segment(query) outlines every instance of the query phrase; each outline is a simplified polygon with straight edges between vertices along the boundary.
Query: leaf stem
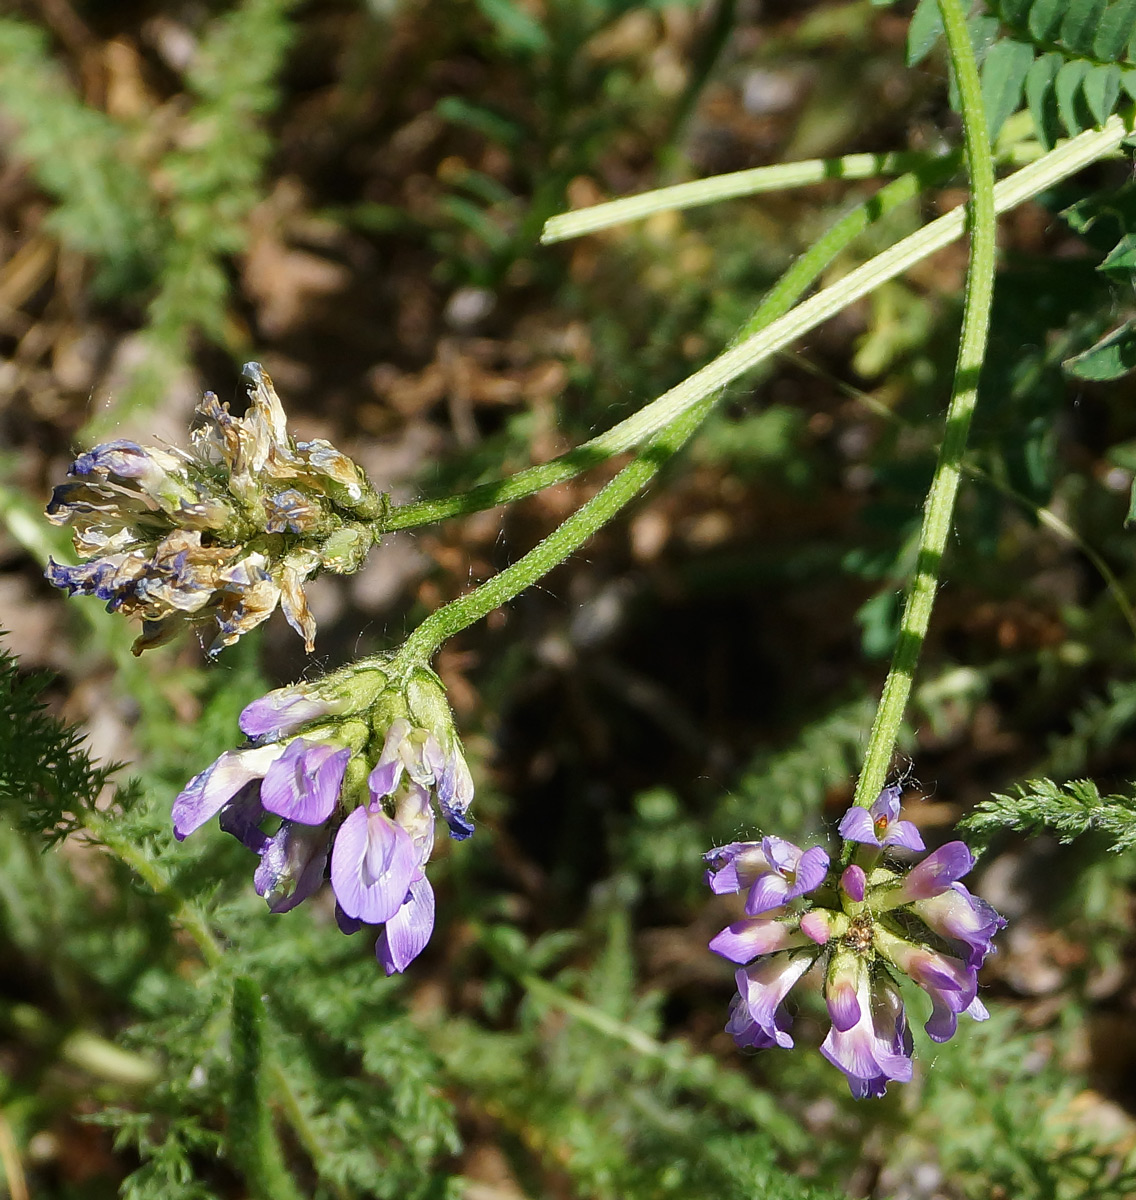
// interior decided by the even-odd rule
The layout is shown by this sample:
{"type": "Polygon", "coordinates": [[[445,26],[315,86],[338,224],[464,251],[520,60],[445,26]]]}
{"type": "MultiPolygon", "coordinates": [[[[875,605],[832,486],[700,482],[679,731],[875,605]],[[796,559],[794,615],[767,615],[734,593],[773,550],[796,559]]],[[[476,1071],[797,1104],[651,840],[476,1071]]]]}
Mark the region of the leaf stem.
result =
{"type": "Polygon", "coordinates": [[[860,153],[833,159],[811,159],[731,172],[661,188],[553,216],[545,224],[541,237],[542,244],[550,244],[592,233],[620,224],[643,219],[656,213],[684,209],[766,192],[836,180],[851,181],[923,170],[930,160],[928,155],[912,152],[860,153]]]}
{"type": "MultiPolygon", "coordinates": [[[[441,642],[500,606],[552,569],[606,522],[642,488],[670,455],[676,452],[699,425],[721,394],[721,390],[702,399],[696,407],[686,411],[611,483],[529,553],[481,587],[431,615],[410,637],[400,653],[408,664],[431,657],[441,642]]],[[[913,197],[945,168],[941,163],[920,174],[906,174],[884,186],[878,193],[843,217],[794,262],[768,294],[733,341],[740,342],[785,313],[843,248],[868,226],[913,197]]]]}
{"type": "Polygon", "coordinates": [[[961,0],[938,0],[944,23],[948,49],[957,80],[971,188],[968,207],[971,244],[958,355],[942,443],[924,513],[914,574],[909,586],[895,651],[871,732],[853,803],[868,808],[884,786],[933,608],[941,566],[951,527],[971,419],[976,405],[978,380],[985,355],[993,294],[996,247],[996,214],[994,169],[978,71],[961,0]]]}
{"type": "MultiPolygon", "coordinates": [[[[965,230],[964,212],[960,207],[933,221],[746,338],[618,425],[555,459],[460,494],[397,506],[375,527],[375,535],[425,524],[519,499],[569,479],[619,453],[642,443],[688,408],[712,394],[880,286],[955,241],[965,230]]],[[[1130,129],[1120,117],[1112,116],[1101,129],[1082,133],[1000,182],[994,190],[995,210],[1002,214],[1118,148],[1130,129]]]]}
{"type": "MultiPolygon", "coordinates": [[[[105,817],[94,810],[84,810],[80,815],[84,825],[92,837],[138,874],[154,893],[171,901],[173,916],[198,947],[207,967],[220,972],[226,968],[222,946],[211,930],[201,910],[178,896],[166,875],[147,856],[140,846],[116,834],[105,817]]],[[[327,1178],[325,1167],[327,1155],[303,1109],[290,1079],[277,1061],[271,1059],[266,1066],[276,1101],[321,1178],[327,1178]]],[[[347,1200],[348,1193],[339,1183],[329,1179],[329,1185],[339,1200],[347,1200]]]]}
{"type": "Polygon", "coordinates": [[[714,399],[706,397],[680,414],[668,427],[658,433],[637,457],[601,490],[520,559],[471,592],[432,613],[406,640],[398,658],[407,665],[428,661],[446,639],[497,609],[548,573],[610,520],[631,498],[639,492],[669,458],[685,443],[711,408],[714,399]]]}

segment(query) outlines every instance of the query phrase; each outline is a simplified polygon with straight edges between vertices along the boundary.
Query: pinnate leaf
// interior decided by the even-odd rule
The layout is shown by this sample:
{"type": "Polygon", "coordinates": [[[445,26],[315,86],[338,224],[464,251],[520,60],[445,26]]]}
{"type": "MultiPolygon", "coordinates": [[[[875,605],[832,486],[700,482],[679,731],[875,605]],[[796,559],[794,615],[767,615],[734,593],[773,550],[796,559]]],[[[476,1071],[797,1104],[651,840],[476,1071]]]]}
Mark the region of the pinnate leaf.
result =
{"type": "Polygon", "coordinates": [[[1033,0],[1002,0],[998,7],[1005,22],[1020,29],[1026,27],[1033,0]]]}
{"type": "Polygon", "coordinates": [[[1054,82],[1065,61],[1061,53],[1051,52],[1035,60],[1028,72],[1025,83],[1026,100],[1040,141],[1049,149],[1061,135],[1059,116],[1054,87],[1054,82]]]}
{"type": "MultiPolygon", "coordinates": [[[[1027,27],[1030,34],[1037,42],[1053,41],[1068,9],[1068,0],[1036,0],[1030,8],[1027,27]]],[[[1072,0],[1074,5],[1078,0],[1072,0]]]]}
{"type": "Polygon", "coordinates": [[[906,52],[906,62],[909,67],[913,67],[926,58],[944,31],[941,13],[937,0],[920,0],[909,22],[906,52]]]}
{"type": "Polygon", "coordinates": [[[1094,57],[1106,61],[1114,61],[1122,56],[1129,41],[1136,32],[1136,0],[1118,0],[1106,8],[1100,20],[1093,43],[1092,53],[1094,57]]]}

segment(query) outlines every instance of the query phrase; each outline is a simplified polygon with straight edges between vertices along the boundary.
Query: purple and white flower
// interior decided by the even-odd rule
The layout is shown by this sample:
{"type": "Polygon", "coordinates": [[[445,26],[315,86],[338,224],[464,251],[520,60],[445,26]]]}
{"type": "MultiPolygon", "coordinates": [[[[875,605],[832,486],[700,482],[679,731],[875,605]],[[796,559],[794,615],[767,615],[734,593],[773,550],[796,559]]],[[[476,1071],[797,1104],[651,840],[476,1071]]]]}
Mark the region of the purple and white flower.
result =
{"type": "Polygon", "coordinates": [[[794,919],[771,919],[758,917],[744,919],[733,923],[725,928],[710,941],[709,949],[732,962],[742,964],[750,962],[760,956],[808,944],[811,939],[807,933],[802,932],[800,922],[794,919]]]}
{"type": "Polygon", "coordinates": [[[952,942],[965,944],[969,967],[977,969],[993,950],[992,940],[997,931],[1006,926],[1006,920],[987,903],[974,895],[961,883],[953,882],[946,890],[934,896],[913,902],[910,908],[930,929],[952,942]]]}
{"type": "Polygon", "coordinates": [[[844,840],[872,847],[831,866],[827,853],[818,847],[807,850],[778,838],[731,843],[708,852],[706,882],[715,894],[746,891],[745,917],[731,923],[711,940],[710,949],[742,967],[736,972],[737,989],[726,1028],[742,1049],[791,1048],[786,998],[793,985],[817,962],[825,964],[825,998],[833,1025],[820,1050],[844,1074],[856,1098],[882,1096],[889,1082],[907,1082],[912,1076],[912,1039],[892,971],[905,974],[931,997],[932,1011],[924,1029],[933,1040],[945,1041],[955,1033],[960,1012],[980,1021],[989,1016],[977,995],[977,972],[1005,920],[957,881],[974,866],[974,857],[963,842],[947,843],[906,871],[877,853],[885,847],[923,849],[922,839],[911,823],[899,820],[899,788],[885,788],[871,809],[852,809],[838,828],[844,840]],[[962,955],[943,952],[944,942],[962,955]],[[922,945],[917,930],[926,930],[922,945]]]}
{"type": "Polygon", "coordinates": [[[820,1049],[822,1055],[845,1074],[852,1094],[857,1099],[882,1096],[889,1081],[909,1082],[913,1073],[911,1036],[907,1026],[902,999],[893,984],[882,976],[871,982],[866,968],[857,978],[855,998],[855,1019],[842,1029],[835,1021],[820,1049]]]}
{"type": "Polygon", "coordinates": [[[288,743],[283,753],[271,763],[265,775],[260,792],[261,803],[267,812],[307,825],[321,825],[329,819],[335,810],[351,750],[297,737],[288,743]]]}
{"type": "Polygon", "coordinates": [[[266,839],[254,877],[255,892],[266,900],[272,913],[288,912],[315,893],[323,883],[329,845],[326,830],[290,820],[284,820],[275,834],[266,839]]]}
{"type": "Polygon", "coordinates": [[[734,1020],[750,1040],[746,1044],[756,1047],[753,1030],[758,1030],[768,1045],[790,1048],[795,1044],[789,1032],[791,1020],[784,1006],[784,1000],[793,986],[810,968],[816,960],[816,951],[798,951],[778,954],[762,959],[748,967],[739,968],[735,977],[743,1008],[734,1015],[734,1020]]]}
{"type": "Polygon", "coordinates": [[[932,1001],[932,1013],[925,1025],[926,1032],[935,1041],[942,1042],[950,1039],[956,1031],[958,1014],[964,1013],[981,1022],[990,1015],[977,997],[977,971],[962,960],[907,941],[880,929],[876,936],[876,945],[885,958],[927,992],[932,1001]]]}
{"type": "Polygon", "coordinates": [[[827,873],[829,856],[822,848],[816,847],[803,851],[792,843],[778,837],[766,837],[759,843],[731,843],[708,852],[704,857],[711,865],[707,873],[707,881],[712,891],[719,894],[747,888],[746,912],[752,917],[779,907],[812,891],[822,883],[827,873]]]}
{"type": "Polygon", "coordinates": [[[850,807],[839,824],[838,831],[845,840],[881,848],[892,846],[917,851],[926,849],[923,840],[913,822],[899,819],[901,788],[898,784],[884,787],[876,801],[867,809],[857,806],[850,807]]]}
{"type": "Polygon", "coordinates": [[[406,899],[412,879],[418,866],[413,843],[408,833],[386,813],[379,802],[373,801],[353,810],[344,821],[336,835],[331,857],[330,878],[337,901],[346,915],[368,924],[381,924],[393,917],[406,899]]]}
{"type": "Polygon", "coordinates": [[[884,905],[889,908],[938,896],[971,871],[975,863],[974,855],[962,841],[952,841],[940,847],[910,869],[902,879],[898,887],[890,891],[883,899],[884,905]]]}
{"type": "Polygon", "coordinates": [[[174,802],[172,812],[175,837],[182,840],[217,814],[249,783],[263,778],[272,764],[285,753],[286,745],[279,744],[249,749],[226,751],[207,768],[192,778],[174,802]]]}
{"type": "Polygon", "coordinates": [[[411,883],[407,896],[400,908],[386,923],[376,945],[376,955],[388,975],[403,972],[425,947],[433,930],[435,908],[433,889],[423,873],[419,878],[411,883]]]}

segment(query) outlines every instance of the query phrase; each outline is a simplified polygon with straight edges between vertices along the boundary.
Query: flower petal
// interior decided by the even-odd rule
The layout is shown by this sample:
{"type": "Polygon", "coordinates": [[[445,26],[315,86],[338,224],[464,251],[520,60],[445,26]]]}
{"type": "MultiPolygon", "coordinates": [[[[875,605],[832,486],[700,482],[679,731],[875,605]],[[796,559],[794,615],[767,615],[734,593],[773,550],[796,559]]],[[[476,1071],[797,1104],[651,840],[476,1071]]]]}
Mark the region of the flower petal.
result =
{"type": "Polygon", "coordinates": [[[842,874],[840,881],[840,887],[851,900],[858,903],[864,900],[866,885],[866,875],[862,868],[855,864],[850,864],[842,874]]]}
{"type": "Polygon", "coordinates": [[[400,908],[386,923],[376,945],[376,955],[388,975],[403,971],[423,949],[428,942],[433,929],[435,912],[434,894],[426,876],[411,883],[407,898],[400,908]]]}
{"type": "Polygon", "coordinates": [[[451,839],[464,840],[473,834],[475,827],[466,814],[473,799],[474,791],[472,776],[464,757],[456,748],[446,761],[441,773],[436,780],[435,791],[442,814],[449,828],[451,839]]]}
{"type": "Polygon", "coordinates": [[[405,830],[379,809],[360,807],[350,813],[337,833],[331,857],[331,881],[336,898],[346,914],[369,924],[381,924],[393,917],[405,899],[417,866],[412,840],[405,830]]]}
{"type": "Polygon", "coordinates": [[[812,965],[816,957],[816,952],[804,951],[765,958],[750,966],[739,969],[735,977],[739,992],[753,1021],[781,1048],[792,1048],[793,1040],[788,1032],[789,1020],[782,1008],[782,1002],[794,984],[812,965]]]}
{"type": "Polygon", "coordinates": [[[746,899],[745,910],[752,917],[783,906],[791,896],[790,884],[779,874],[772,872],[759,876],[750,889],[746,899]]]}
{"type": "Polygon", "coordinates": [[[180,841],[210,819],[249,781],[263,777],[271,765],[284,751],[284,746],[272,745],[250,749],[226,751],[205,770],[192,778],[173,803],[172,812],[175,836],[180,841]]]}
{"type": "Polygon", "coordinates": [[[325,830],[285,820],[276,834],[268,840],[254,877],[254,890],[268,901],[270,911],[277,914],[290,911],[318,890],[323,881],[328,855],[329,839],[325,830]]]}
{"type": "Polygon", "coordinates": [[[751,918],[734,922],[715,936],[709,943],[710,950],[735,963],[745,964],[762,955],[793,947],[807,944],[807,938],[798,931],[796,922],[789,920],[780,921],[758,918],[751,918]]]}
{"type": "Polygon", "coordinates": [[[242,712],[239,719],[240,729],[250,738],[276,740],[291,734],[308,722],[333,714],[341,705],[316,695],[307,684],[302,683],[272,691],[250,703],[242,712]]]}
{"type": "Polygon", "coordinates": [[[938,895],[964,876],[973,868],[976,859],[963,841],[953,841],[938,848],[911,869],[898,890],[904,898],[903,902],[929,898],[938,895]]]}
{"type": "Polygon", "coordinates": [[[926,847],[923,839],[917,828],[911,821],[899,820],[890,825],[883,840],[883,846],[895,846],[915,851],[923,851],[926,847]]]}
{"type": "Polygon", "coordinates": [[[301,737],[289,742],[284,752],[268,769],[261,788],[261,801],[267,811],[288,819],[311,825],[319,825],[326,821],[334,812],[351,751],[347,746],[339,748],[320,742],[309,741],[301,737]]]}
{"type": "Polygon", "coordinates": [[[859,806],[853,806],[848,809],[842,818],[838,826],[838,832],[845,840],[879,847],[880,843],[876,834],[875,823],[872,816],[867,809],[859,806]]]}
{"type": "Polygon", "coordinates": [[[267,814],[260,802],[260,781],[254,780],[246,784],[220,811],[218,821],[220,829],[238,839],[247,849],[261,855],[270,839],[260,828],[260,823],[267,814]]]}
{"type": "Polygon", "coordinates": [[[829,866],[829,855],[822,847],[813,847],[802,854],[796,868],[796,881],[791,892],[792,897],[802,896],[817,888],[824,880],[829,866]]]}

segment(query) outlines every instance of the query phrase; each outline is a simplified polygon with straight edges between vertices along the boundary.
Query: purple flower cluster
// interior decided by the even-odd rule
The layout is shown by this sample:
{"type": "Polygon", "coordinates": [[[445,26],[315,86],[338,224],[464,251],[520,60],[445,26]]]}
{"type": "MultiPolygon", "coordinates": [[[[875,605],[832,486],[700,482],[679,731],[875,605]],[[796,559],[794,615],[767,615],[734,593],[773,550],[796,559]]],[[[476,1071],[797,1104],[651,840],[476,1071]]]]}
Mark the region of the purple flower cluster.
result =
{"type": "Polygon", "coordinates": [[[435,802],[454,839],[464,839],[474,831],[467,814],[473,797],[473,781],[451,723],[440,685],[428,671],[419,671],[404,691],[383,690],[387,677],[377,669],[347,672],[344,682],[286,687],[253,702],[242,713],[240,725],[253,745],[224,753],[188,784],[175,800],[172,813],[175,835],[180,841],[216,815],[222,828],[259,856],[253,884],[274,913],[287,912],[309,897],[330,877],[340,929],[350,934],[365,925],[381,927],[375,953],[388,974],[403,971],[428,943],[434,924],[434,894],[424,872],[434,846],[435,802]],[[377,761],[369,772],[371,730],[383,722],[387,726],[377,761]],[[389,712],[400,707],[403,715],[388,718],[389,712]]]}
{"type": "Polygon", "coordinates": [[[839,831],[853,852],[841,871],[819,846],[805,850],[779,838],[767,837],[759,843],[731,843],[708,852],[707,883],[716,894],[746,891],[745,915],[712,938],[709,948],[739,966],[736,974],[737,990],[726,1029],[742,1048],[793,1047],[786,998],[792,986],[818,962],[825,968],[825,998],[832,1025],[820,1052],[844,1073],[855,1098],[884,1095],[888,1081],[907,1082],[912,1076],[912,1041],[895,975],[904,974],[929,995],[933,1009],[924,1029],[933,1040],[945,1041],[954,1034],[960,1012],[982,1021],[989,1015],[977,996],[977,972],[1006,920],[959,882],[976,861],[964,843],[955,841],[938,848],[908,870],[883,854],[892,847],[923,852],[924,844],[914,824],[899,819],[900,788],[888,786],[869,809],[851,807],[840,822],[839,831]]]}

